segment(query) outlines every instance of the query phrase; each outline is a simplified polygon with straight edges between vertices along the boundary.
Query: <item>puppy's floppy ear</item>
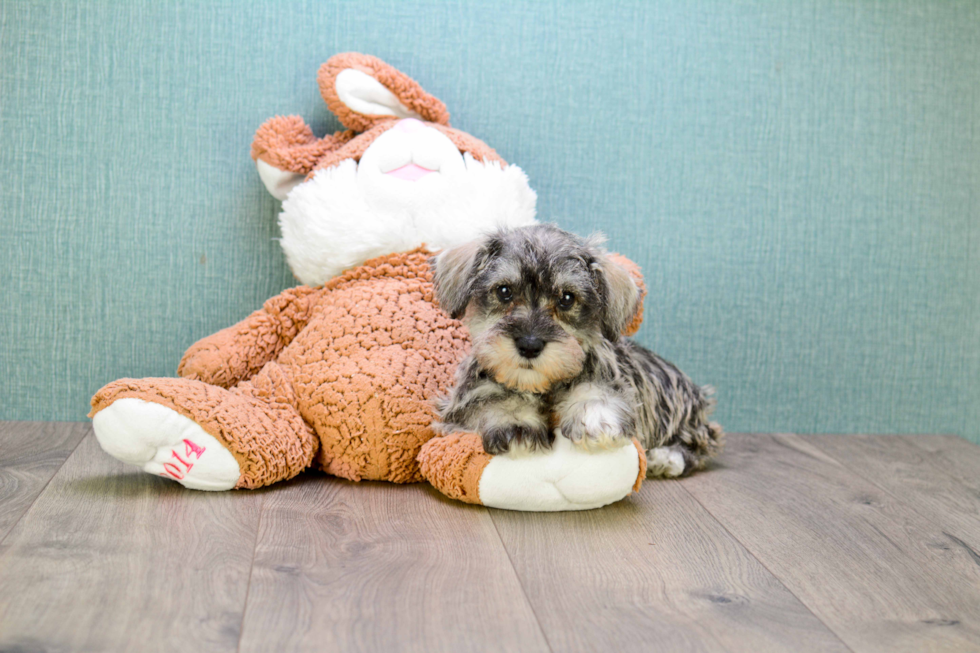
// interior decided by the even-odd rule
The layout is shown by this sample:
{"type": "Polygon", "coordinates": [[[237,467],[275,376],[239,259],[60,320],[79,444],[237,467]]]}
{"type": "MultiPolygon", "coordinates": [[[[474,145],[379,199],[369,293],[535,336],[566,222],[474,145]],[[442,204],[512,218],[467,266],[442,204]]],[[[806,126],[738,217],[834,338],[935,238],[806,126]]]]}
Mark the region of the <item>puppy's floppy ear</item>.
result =
{"type": "Polygon", "coordinates": [[[471,299],[473,280],[480,267],[480,261],[484,259],[486,254],[482,240],[477,240],[443,251],[431,259],[431,264],[434,270],[434,281],[437,300],[440,306],[455,319],[459,319],[464,313],[471,299]]]}
{"type": "Polygon", "coordinates": [[[420,85],[408,76],[376,57],[351,52],[335,55],[320,67],[318,78],[321,94],[330,109],[340,120],[345,127],[358,131],[366,131],[376,124],[393,119],[415,118],[449,126],[449,114],[442,102],[424,91],[420,85]]]}
{"type": "Polygon", "coordinates": [[[605,301],[605,307],[602,317],[602,333],[608,339],[614,341],[629,327],[637,312],[641,298],[641,291],[630,272],[616,261],[608,252],[600,251],[592,265],[592,270],[605,301]]]}
{"type": "Polygon", "coordinates": [[[638,265],[634,262],[620,254],[611,252],[606,255],[611,258],[613,262],[626,270],[634,281],[639,291],[639,297],[631,320],[621,334],[625,336],[632,336],[638,331],[642,323],[643,319],[644,300],[647,292],[642,273],[638,265]]]}

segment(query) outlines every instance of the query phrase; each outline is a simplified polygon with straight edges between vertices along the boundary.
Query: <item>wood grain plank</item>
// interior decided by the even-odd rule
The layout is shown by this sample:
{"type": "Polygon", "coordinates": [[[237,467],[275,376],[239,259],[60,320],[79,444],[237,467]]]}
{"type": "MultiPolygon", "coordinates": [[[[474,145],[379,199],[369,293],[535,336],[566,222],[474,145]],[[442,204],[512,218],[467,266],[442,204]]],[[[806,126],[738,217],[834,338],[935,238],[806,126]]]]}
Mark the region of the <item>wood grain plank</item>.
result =
{"type": "Polygon", "coordinates": [[[88,423],[24,422],[0,422],[0,543],[26,511],[90,429],[88,423]]]}
{"type": "Polygon", "coordinates": [[[491,511],[492,517],[553,650],[570,651],[847,651],[847,647],[707,513],[676,481],[650,481],[632,498],[595,511],[542,514],[491,511]]]}
{"type": "MultiPolygon", "coordinates": [[[[807,442],[834,458],[856,474],[880,487],[923,517],[934,522],[949,539],[948,546],[963,546],[974,552],[980,551],[980,495],[975,488],[970,488],[946,471],[936,457],[913,443],[919,436],[854,435],[838,436],[828,435],[808,438],[807,442]]],[[[974,451],[967,451],[980,466],[980,447],[973,446],[974,451]]]]}
{"type": "Polygon", "coordinates": [[[980,497],[980,446],[955,435],[926,435],[922,436],[899,436],[930,455],[932,463],[937,466],[971,490],[975,496],[980,497]]]}
{"type": "Polygon", "coordinates": [[[241,651],[300,650],[437,651],[498,650],[542,651],[548,648],[485,508],[449,501],[427,486],[347,482],[340,479],[307,476],[279,486],[264,508],[241,644],[241,651]]]}
{"type": "Polygon", "coordinates": [[[854,651],[976,650],[980,645],[980,567],[973,555],[962,547],[949,547],[949,540],[940,527],[816,447],[810,440],[792,435],[732,435],[717,468],[684,481],[684,487],[854,651]]]}
{"type": "Polygon", "coordinates": [[[261,492],[208,493],[185,490],[175,483],[128,468],[102,452],[93,435],[87,436],[0,546],[0,650],[144,651],[181,650],[233,651],[237,646],[262,498],[261,492]]]}

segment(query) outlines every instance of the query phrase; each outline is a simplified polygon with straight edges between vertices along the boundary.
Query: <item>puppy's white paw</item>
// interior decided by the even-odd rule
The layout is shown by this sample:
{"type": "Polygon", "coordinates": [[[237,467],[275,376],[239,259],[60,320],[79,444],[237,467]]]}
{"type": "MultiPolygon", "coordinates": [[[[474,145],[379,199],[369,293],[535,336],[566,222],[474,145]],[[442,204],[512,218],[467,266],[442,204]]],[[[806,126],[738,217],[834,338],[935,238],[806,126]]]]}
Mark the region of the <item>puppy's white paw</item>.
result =
{"type": "Polygon", "coordinates": [[[632,423],[631,412],[623,397],[609,388],[595,383],[583,383],[572,388],[567,397],[554,408],[559,417],[559,423],[562,433],[575,445],[587,451],[596,451],[621,447],[631,439],[633,434],[625,432],[624,425],[632,423]]]}
{"type": "Polygon", "coordinates": [[[94,431],[101,446],[110,455],[123,462],[137,466],[149,473],[172,479],[191,489],[219,491],[233,489],[240,477],[239,464],[232,454],[215,438],[190,419],[164,406],[135,398],[122,398],[97,413],[93,418],[94,431]]]}
{"type": "Polygon", "coordinates": [[[562,433],[576,445],[589,451],[612,449],[621,447],[629,438],[622,430],[618,410],[604,403],[592,401],[581,406],[574,419],[562,421],[562,433]]]}
{"type": "Polygon", "coordinates": [[[684,455],[677,449],[670,447],[659,447],[647,451],[647,477],[657,477],[674,478],[683,474],[685,467],[684,455]]]}

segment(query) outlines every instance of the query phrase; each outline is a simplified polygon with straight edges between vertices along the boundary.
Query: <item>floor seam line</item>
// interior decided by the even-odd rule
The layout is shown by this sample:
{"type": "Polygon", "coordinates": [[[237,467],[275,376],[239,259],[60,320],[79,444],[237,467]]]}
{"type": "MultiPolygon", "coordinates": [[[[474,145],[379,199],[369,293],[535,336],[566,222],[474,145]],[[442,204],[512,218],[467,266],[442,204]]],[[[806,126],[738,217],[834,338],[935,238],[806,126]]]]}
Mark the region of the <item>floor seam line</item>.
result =
{"type": "Polygon", "coordinates": [[[853,653],[858,653],[841,636],[841,635],[822,619],[806,602],[784,583],[781,577],[777,574],[757,556],[755,552],[731,532],[723,522],[689,490],[685,487],[683,482],[678,481],[678,483],[690,497],[700,505],[722,529],[754,559],[792,596],[815,618],[831,633],[832,633],[845,648],[853,653]]]}
{"type": "Polygon", "coordinates": [[[264,509],[265,495],[260,495],[259,514],[256,528],[256,532],[253,546],[253,550],[246,588],[246,595],[243,603],[242,614],[240,625],[238,642],[236,648],[236,653],[240,652],[244,631],[244,627],[251,587],[252,573],[254,569],[258,543],[261,532],[261,526],[264,515],[264,509]]]}
{"type": "Polygon", "coordinates": [[[33,507],[44,492],[53,480],[81,445],[90,435],[95,434],[90,424],[87,433],[83,435],[62,462],[58,468],[45,483],[31,502],[18,518],[9,528],[5,534],[0,539],[1,546],[33,507]]]}
{"type": "Polygon", "coordinates": [[[541,623],[534,606],[527,593],[520,575],[515,566],[513,560],[507,547],[503,540],[489,507],[484,507],[500,543],[506,555],[514,576],[529,607],[536,623],[549,651],[554,653],[554,649],[541,623]]]}

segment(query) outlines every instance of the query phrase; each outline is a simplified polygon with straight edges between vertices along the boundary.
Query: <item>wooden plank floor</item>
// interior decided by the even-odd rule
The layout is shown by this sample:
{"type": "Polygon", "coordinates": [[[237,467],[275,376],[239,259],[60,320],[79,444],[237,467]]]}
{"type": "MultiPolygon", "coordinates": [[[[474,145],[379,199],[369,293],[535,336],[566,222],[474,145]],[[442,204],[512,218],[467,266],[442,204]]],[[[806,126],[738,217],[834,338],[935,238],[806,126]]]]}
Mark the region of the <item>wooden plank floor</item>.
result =
{"type": "Polygon", "coordinates": [[[0,651],[486,651],[980,651],[980,447],[951,436],[846,436],[730,435],[727,450],[711,470],[681,481],[647,482],[640,494],[605,509],[579,513],[533,514],[492,510],[451,502],[425,485],[354,484],[313,473],[275,487],[253,492],[200,493],[128,468],[102,453],[87,424],[0,423],[0,651]]]}

